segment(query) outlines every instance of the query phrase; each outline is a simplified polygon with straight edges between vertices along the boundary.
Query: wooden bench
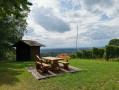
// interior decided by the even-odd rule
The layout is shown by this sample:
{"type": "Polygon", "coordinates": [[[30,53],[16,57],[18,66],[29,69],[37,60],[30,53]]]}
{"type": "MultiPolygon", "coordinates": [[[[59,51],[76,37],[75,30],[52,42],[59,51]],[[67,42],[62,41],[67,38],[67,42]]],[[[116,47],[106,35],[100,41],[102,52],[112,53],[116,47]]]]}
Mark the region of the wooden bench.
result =
{"type": "Polygon", "coordinates": [[[43,73],[46,72],[48,72],[48,68],[51,66],[48,64],[47,64],[44,62],[43,62],[42,58],[41,60],[37,54],[36,57],[35,62],[36,60],[35,64],[36,62],[36,69],[39,69],[40,68],[43,73]]]}
{"type": "Polygon", "coordinates": [[[67,69],[68,68],[69,62],[59,61],[59,63],[62,63],[64,67],[62,68],[67,69]]]}
{"type": "Polygon", "coordinates": [[[64,67],[62,68],[67,69],[69,64],[68,60],[72,59],[71,58],[65,54],[63,52],[63,54],[56,56],[56,57],[65,59],[66,61],[67,62],[62,61],[58,61],[58,62],[63,64],[64,67]]]}

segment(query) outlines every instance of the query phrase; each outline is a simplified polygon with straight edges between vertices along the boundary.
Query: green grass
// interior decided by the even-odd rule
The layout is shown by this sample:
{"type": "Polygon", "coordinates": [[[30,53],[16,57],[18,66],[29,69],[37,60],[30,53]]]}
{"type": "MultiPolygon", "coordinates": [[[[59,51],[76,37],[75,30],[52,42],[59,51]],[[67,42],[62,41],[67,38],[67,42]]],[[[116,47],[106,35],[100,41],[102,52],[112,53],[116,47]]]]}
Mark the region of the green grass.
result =
{"type": "Polygon", "coordinates": [[[56,77],[40,80],[35,80],[34,78],[26,69],[27,66],[33,66],[34,64],[34,62],[0,62],[0,90],[65,90],[63,89],[68,90],[89,90],[119,90],[119,62],[111,62],[101,61],[95,60],[73,59],[70,61],[70,65],[83,69],[83,71],[72,74],[70,73],[56,77]]]}

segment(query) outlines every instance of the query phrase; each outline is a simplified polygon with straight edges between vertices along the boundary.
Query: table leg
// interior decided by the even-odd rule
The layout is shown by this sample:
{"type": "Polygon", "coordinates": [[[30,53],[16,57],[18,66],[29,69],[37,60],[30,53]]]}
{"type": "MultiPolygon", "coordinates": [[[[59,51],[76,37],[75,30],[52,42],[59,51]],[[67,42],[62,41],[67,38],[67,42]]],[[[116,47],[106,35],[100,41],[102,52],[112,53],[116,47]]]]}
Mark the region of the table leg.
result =
{"type": "Polygon", "coordinates": [[[53,61],[52,67],[53,69],[57,67],[58,67],[60,71],[60,67],[58,61],[53,61]]]}

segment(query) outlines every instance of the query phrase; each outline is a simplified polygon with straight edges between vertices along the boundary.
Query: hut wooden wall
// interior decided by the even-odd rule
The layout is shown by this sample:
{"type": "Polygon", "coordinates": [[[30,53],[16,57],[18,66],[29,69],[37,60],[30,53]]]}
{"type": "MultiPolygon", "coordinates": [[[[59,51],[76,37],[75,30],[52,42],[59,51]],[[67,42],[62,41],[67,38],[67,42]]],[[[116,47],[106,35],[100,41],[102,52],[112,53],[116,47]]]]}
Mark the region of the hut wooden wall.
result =
{"type": "Polygon", "coordinates": [[[38,55],[40,58],[40,47],[34,47],[36,46],[32,47],[29,48],[31,48],[30,51],[30,59],[33,60],[34,60],[36,55],[38,55]]]}

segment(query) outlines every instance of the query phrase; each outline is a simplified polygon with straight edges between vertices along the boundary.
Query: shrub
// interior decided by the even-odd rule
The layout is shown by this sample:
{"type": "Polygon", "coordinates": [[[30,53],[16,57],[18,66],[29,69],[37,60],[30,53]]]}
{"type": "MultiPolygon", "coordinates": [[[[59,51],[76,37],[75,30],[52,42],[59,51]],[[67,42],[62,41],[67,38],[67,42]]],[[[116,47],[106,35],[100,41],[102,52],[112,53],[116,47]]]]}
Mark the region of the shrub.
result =
{"type": "Polygon", "coordinates": [[[16,54],[14,52],[10,51],[5,53],[7,54],[6,55],[5,60],[8,61],[16,61],[16,54]]]}
{"type": "Polygon", "coordinates": [[[104,54],[104,49],[103,48],[99,48],[93,47],[92,50],[92,55],[93,59],[102,59],[104,54]]]}
{"type": "Polygon", "coordinates": [[[74,53],[68,55],[73,59],[76,58],[76,54],[75,53],[73,54],[74,53]]]}
{"type": "Polygon", "coordinates": [[[82,58],[82,51],[78,51],[77,53],[76,51],[77,58],[83,59],[82,58]]]}
{"type": "Polygon", "coordinates": [[[83,50],[82,54],[82,58],[87,59],[92,59],[92,50],[83,50]]]}
{"type": "Polygon", "coordinates": [[[119,56],[119,46],[116,46],[116,50],[115,55],[116,53],[115,57],[118,58],[119,56]]]}
{"type": "Polygon", "coordinates": [[[106,52],[106,58],[107,62],[110,58],[118,58],[119,56],[119,47],[114,45],[106,45],[105,54],[106,52]]]}
{"type": "Polygon", "coordinates": [[[110,58],[114,58],[115,56],[115,51],[116,49],[114,45],[106,45],[106,51],[105,49],[106,55],[106,59],[108,60],[110,58]]]}

